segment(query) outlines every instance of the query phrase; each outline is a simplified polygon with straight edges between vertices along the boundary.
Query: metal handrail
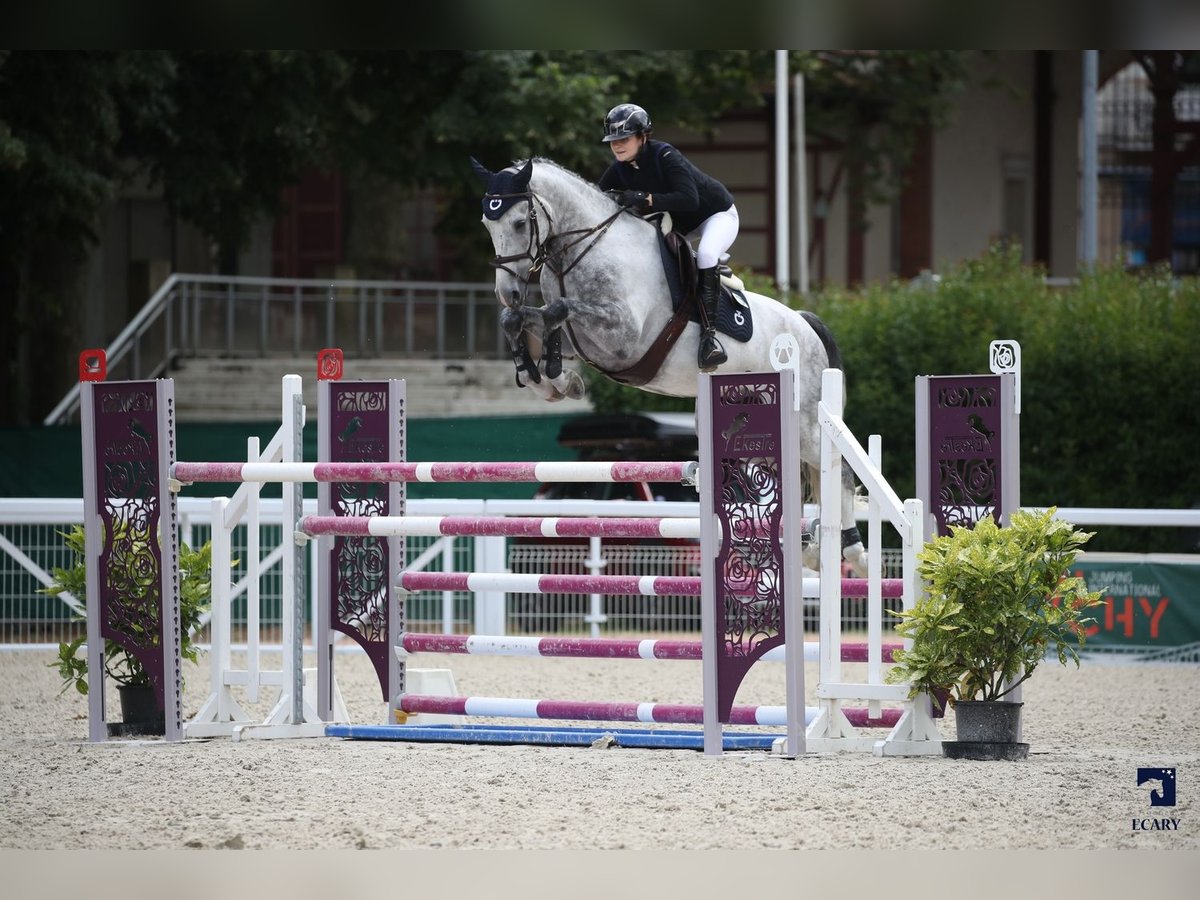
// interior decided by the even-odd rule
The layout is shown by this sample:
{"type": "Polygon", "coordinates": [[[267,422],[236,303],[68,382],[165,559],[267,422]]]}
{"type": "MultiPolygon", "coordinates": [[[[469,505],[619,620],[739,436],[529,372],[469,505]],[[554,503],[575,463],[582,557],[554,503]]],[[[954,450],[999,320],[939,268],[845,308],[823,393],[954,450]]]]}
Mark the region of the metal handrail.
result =
{"type": "MultiPolygon", "coordinates": [[[[338,279],[302,279],[186,274],[171,274],[105,350],[110,373],[125,365],[130,379],[160,377],[179,356],[267,356],[282,338],[293,356],[327,346],[342,346],[361,355],[384,356],[392,355],[505,359],[509,355],[499,328],[493,283],[338,279]],[[145,355],[150,332],[161,325],[161,349],[145,355]],[[241,306],[257,303],[253,317],[239,312],[241,306]],[[306,343],[305,312],[313,321],[306,343]],[[221,335],[217,341],[204,340],[209,332],[221,335]],[[244,339],[247,331],[254,333],[254,340],[244,339]],[[463,311],[457,318],[450,310],[463,311]],[[338,313],[350,306],[349,314],[338,313]]],[[[68,423],[79,407],[79,384],[75,384],[42,422],[48,426],[68,423]]]]}

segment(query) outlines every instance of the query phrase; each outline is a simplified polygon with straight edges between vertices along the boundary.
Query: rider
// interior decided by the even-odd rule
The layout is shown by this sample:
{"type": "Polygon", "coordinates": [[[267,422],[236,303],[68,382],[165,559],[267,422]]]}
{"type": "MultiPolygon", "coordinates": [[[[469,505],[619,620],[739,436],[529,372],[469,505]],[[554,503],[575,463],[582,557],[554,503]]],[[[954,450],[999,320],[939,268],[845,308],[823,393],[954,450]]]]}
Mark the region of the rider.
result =
{"type": "Polygon", "coordinates": [[[699,276],[702,333],[698,351],[698,365],[702,371],[711,371],[727,360],[727,355],[715,332],[719,288],[718,265],[721,257],[737,237],[739,225],[738,213],[731,194],[725,186],[699,169],[671,144],[651,139],[652,123],[646,111],[633,103],[623,103],[612,108],[606,116],[604,142],[609,143],[615,159],[598,181],[600,189],[615,191],[618,203],[641,214],[658,211],[671,211],[674,228],[690,238],[700,238],[696,253],[699,276]]]}

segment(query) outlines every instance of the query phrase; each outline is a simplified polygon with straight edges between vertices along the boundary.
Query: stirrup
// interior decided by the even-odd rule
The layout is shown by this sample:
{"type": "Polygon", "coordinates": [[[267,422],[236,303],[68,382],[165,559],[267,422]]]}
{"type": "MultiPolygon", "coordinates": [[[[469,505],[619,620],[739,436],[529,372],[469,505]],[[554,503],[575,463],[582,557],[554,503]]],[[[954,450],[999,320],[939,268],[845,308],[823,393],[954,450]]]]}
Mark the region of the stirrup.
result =
{"type": "Polygon", "coordinates": [[[727,354],[715,333],[715,329],[707,329],[702,332],[698,349],[698,366],[701,371],[706,372],[712,371],[722,364],[726,362],[728,358],[727,354]],[[706,341],[709,342],[706,350],[706,341]]]}

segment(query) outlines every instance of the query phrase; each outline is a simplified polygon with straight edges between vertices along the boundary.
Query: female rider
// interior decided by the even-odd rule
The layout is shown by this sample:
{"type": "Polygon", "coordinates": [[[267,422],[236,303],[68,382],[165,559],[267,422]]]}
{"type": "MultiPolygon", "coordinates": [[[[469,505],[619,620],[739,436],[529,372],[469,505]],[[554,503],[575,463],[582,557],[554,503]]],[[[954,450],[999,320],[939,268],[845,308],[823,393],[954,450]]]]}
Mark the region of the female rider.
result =
{"type": "Polygon", "coordinates": [[[739,219],[732,195],[723,184],[700,170],[671,144],[651,139],[652,125],[646,110],[634,104],[626,103],[614,107],[606,116],[603,141],[609,144],[615,159],[598,181],[601,190],[614,191],[620,204],[641,214],[664,210],[672,214],[674,228],[690,240],[698,238],[697,255],[702,333],[698,351],[698,366],[703,371],[711,371],[726,361],[727,356],[715,332],[719,291],[718,263],[738,235],[739,219]]]}

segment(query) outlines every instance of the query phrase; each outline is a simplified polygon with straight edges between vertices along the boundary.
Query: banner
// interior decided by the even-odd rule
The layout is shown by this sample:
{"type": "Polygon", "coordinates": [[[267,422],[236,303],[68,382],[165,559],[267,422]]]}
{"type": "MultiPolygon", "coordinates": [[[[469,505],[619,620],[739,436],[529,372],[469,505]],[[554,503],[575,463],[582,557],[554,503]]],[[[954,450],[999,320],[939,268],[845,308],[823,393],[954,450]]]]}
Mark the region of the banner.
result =
{"type": "Polygon", "coordinates": [[[1089,590],[1105,590],[1104,605],[1089,611],[1095,622],[1088,627],[1085,650],[1132,650],[1147,652],[1200,643],[1200,556],[1183,556],[1124,554],[1088,554],[1077,559],[1072,571],[1085,579],[1089,590]]]}

